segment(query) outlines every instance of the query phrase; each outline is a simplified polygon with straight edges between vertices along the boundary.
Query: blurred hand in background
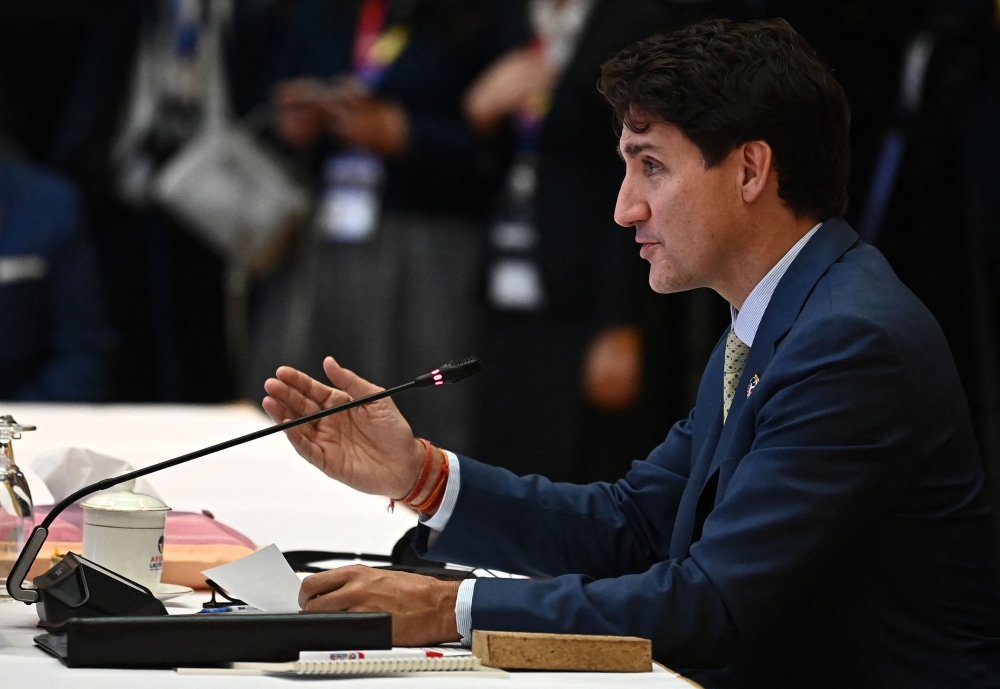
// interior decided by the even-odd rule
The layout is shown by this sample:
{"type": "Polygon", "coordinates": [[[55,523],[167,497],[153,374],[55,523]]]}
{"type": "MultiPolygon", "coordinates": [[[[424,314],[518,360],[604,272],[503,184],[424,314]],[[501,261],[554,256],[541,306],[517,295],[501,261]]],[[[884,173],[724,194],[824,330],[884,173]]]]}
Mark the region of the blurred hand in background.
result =
{"type": "Polygon", "coordinates": [[[405,110],[397,103],[373,96],[356,80],[348,78],[338,82],[327,90],[321,104],[325,126],[341,144],[347,147],[361,147],[388,158],[400,156],[406,149],[409,136],[409,118],[405,110]]]}
{"type": "Polygon", "coordinates": [[[584,396],[588,403],[595,408],[606,413],[619,413],[629,410],[637,403],[641,389],[643,366],[643,356],[642,337],[639,329],[631,326],[613,326],[599,333],[590,346],[585,359],[582,379],[584,396]]]}
{"type": "Polygon", "coordinates": [[[281,82],[274,91],[276,129],[281,140],[293,148],[306,148],[314,143],[327,130],[342,146],[364,148],[385,157],[396,157],[406,150],[409,134],[409,117],[401,106],[391,101],[373,96],[358,82],[351,78],[340,79],[330,83],[311,78],[299,78],[281,82]]]}
{"type": "Polygon", "coordinates": [[[493,63],[476,81],[466,94],[464,102],[465,113],[474,126],[483,133],[491,132],[500,122],[523,108],[531,108],[534,99],[546,99],[559,74],[539,51],[528,49],[520,49],[508,53],[493,63]]]}
{"type": "Polygon", "coordinates": [[[324,114],[321,103],[325,96],[326,88],[322,82],[313,78],[297,78],[281,82],[275,87],[272,98],[275,111],[275,124],[278,136],[285,144],[298,149],[305,148],[313,144],[324,129],[324,114]]]}

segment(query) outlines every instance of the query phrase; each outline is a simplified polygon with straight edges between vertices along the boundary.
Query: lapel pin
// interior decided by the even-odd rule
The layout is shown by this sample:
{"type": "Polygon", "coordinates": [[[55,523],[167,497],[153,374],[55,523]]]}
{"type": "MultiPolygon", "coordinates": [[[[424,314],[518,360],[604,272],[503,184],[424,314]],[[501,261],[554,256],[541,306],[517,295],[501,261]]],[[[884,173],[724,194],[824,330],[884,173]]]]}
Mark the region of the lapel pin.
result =
{"type": "Polygon", "coordinates": [[[748,399],[752,393],[759,382],[760,378],[758,374],[754,374],[749,383],[746,395],[748,399]]]}

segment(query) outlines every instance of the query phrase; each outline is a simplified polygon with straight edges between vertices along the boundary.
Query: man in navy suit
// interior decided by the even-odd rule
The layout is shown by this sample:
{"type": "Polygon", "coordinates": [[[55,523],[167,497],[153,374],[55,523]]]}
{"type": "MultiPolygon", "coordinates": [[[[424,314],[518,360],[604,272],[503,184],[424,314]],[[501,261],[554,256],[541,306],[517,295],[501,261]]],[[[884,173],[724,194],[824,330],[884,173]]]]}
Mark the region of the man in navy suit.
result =
{"type": "MultiPolygon", "coordinates": [[[[389,400],[287,432],[297,451],[331,476],[365,492],[400,497],[423,512],[417,552],[442,560],[530,574],[533,580],[483,578],[458,584],[355,566],[306,578],[299,601],[309,610],[385,610],[393,613],[396,644],[418,644],[459,639],[478,629],[639,635],[653,640],[655,657],[712,687],[986,687],[1000,684],[1000,587],[983,474],[964,398],[947,344],[932,316],[896,278],[884,260],[839,217],[846,205],[849,114],[844,93],[801,38],[783,20],[743,24],[715,21],[637,43],[605,64],[600,88],[624,124],[619,146],[627,168],[614,215],[619,224],[634,228],[655,291],[666,292],[709,286],[732,304],[733,326],[723,335],[706,369],[694,411],[617,484],[558,485],[536,476],[520,477],[417,441],[389,400]]],[[[285,420],[378,389],[326,359],[332,389],[286,367],[266,383],[265,409],[276,420],[285,420]]]]}

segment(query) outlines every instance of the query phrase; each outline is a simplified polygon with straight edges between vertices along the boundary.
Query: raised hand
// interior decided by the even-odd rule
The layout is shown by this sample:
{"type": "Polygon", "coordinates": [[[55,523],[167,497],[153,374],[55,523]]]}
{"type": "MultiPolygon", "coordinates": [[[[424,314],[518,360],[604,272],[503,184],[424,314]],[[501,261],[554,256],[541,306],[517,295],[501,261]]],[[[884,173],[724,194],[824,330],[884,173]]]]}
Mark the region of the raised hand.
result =
{"type": "MultiPolygon", "coordinates": [[[[284,431],[292,444],[301,456],[331,477],[362,492],[398,498],[407,495],[417,481],[425,455],[425,448],[414,436],[408,424],[390,399],[384,399],[284,431]]],[[[324,360],[324,370],[334,387],[327,386],[290,367],[279,367],[275,378],[268,379],[264,386],[267,393],[262,405],[268,416],[279,423],[377,392],[381,389],[338,365],[331,356],[324,360]]]]}

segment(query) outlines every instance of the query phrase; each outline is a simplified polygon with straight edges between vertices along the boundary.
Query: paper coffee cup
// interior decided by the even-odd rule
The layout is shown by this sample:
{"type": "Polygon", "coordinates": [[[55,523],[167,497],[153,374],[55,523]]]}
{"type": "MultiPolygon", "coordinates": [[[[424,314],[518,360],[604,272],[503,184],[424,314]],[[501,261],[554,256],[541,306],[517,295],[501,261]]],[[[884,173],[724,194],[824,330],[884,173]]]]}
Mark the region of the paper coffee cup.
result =
{"type": "Polygon", "coordinates": [[[163,564],[163,550],[166,513],[171,509],[156,498],[127,491],[98,494],[84,502],[83,537],[83,557],[155,592],[160,584],[163,564]]]}

